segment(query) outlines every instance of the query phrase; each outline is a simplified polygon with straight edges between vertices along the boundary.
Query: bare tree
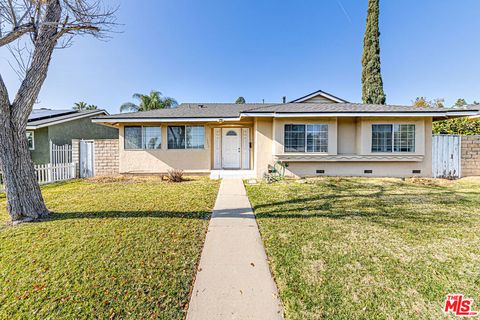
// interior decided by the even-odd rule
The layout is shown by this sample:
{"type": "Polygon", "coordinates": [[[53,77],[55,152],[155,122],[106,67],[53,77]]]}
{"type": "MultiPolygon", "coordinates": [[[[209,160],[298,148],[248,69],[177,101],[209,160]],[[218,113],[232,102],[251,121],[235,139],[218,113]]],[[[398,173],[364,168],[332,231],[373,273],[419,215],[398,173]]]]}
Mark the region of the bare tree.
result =
{"type": "Polygon", "coordinates": [[[0,168],[3,174],[7,198],[8,208],[12,221],[29,221],[48,216],[49,212],[44,203],[36,177],[34,168],[28,148],[26,136],[26,128],[29,115],[45,80],[54,49],[69,47],[72,43],[72,38],[77,35],[91,35],[98,38],[104,38],[115,26],[115,16],[116,8],[109,8],[100,0],[0,0],[0,47],[7,46],[15,57],[18,66],[17,73],[21,79],[21,83],[18,90],[11,101],[5,84],[0,73],[0,168]]]}

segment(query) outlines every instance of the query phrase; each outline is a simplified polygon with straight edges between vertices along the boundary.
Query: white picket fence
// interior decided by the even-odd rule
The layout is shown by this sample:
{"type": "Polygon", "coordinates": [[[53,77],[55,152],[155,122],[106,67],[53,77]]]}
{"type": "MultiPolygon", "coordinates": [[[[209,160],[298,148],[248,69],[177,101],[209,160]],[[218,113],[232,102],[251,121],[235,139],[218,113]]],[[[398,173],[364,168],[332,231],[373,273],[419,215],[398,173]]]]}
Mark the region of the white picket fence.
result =
{"type": "Polygon", "coordinates": [[[72,163],[72,146],[67,144],[65,145],[60,146],[56,145],[51,141],[49,142],[50,146],[50,163],[53,164],[63,164],[72,163]]]}
{"type": "MultiPolygon", "coordinates": [[[[38,182],[41,184],[45,184],[69,180],[76,178],[76,167],[75,163],[65,163],[61,164],[50,164],[34,165],[38,182]]],[[[0,190],[4,190],[3,180],[3,176],[0,171],[0,190]]]]}

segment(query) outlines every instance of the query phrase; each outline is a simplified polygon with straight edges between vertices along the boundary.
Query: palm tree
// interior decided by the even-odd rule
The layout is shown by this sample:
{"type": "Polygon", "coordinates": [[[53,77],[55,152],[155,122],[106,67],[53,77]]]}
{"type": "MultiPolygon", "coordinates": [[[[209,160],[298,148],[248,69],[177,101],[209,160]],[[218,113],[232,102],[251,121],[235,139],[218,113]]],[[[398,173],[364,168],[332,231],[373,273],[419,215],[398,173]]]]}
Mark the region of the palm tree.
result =
{"type": "Polygon", "coordinates": [[[97,110],[98,108],[97,106],[92,104],[88,104],[82,101],[80,102],[75,103],[73,109],[79,111],[93,110],[97,110]]]}
{"type": "Polygon", "coordinates": [[[79,111],[86,110],[87,108],[87,103],[86,103],[82,101],[80,102],[74,103],[74,105],[73,109],[79,111]]]}
{"type": "Polygon", "coordinates": [[[163,97],[161,92],[152,90],[149,95],[142,94],[136,93],[132,97],[140,102],[137,104],[129,102],[122,104],[120,108],[120,112],[132,111],[133,112],[146,111],[158,109],[172,108],[177,107],[178,103],[175,99],[168,97],[163,97]]]}

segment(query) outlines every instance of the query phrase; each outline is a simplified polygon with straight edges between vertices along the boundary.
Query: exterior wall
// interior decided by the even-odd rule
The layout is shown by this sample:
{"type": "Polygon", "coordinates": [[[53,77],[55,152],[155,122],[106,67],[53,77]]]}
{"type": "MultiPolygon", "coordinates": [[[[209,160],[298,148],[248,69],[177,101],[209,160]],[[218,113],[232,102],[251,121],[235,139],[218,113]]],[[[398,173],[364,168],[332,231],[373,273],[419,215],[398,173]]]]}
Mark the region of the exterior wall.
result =
{"type": "Polygon", "coordinates": [[[96,176],[106,176],[117,175],[119,172],[119,139],[98,139],[94,141],[94,168],[96,176]]]}
{"type": "MultiPolygon", "coordinates": [[[[251,140],[253,146],[252,157],[254,173],[260,178],[268,171],[269,166],[278,160],[288,164],[287,175],[294,177],[314,176],[319,175],[344,176],[390,176],[395,177],[418,176],[427,177],[431,176],[432,165],[431,142],[432,118],[355,118],[350,118],[254,118],[251,140]],[[283,148],[284,132],[284,125],[291,123],[325,123],[329,125],[329,145],[327,153],[285,153],[283,148]],[[371,153],[371,126],[376,123],[382,124],[411,123],[416,124],[416,150],[412,153],[371,153]],[[364,170],[372,170],[372,173],[365,173],[364,170]],[[420,173],[413,173],[413,170],[420,170],[420,173]],[[324,173],[319,172],[324,169],[324,173]]],[[[124,150],[124,125],[120,125],[119,136],[119,174],[141,174],[164,173],[173,168],[181,169],[190,174],[207,173],[213,168],[213,127],[251,127],[252,123],[235,124],[231,123],[195,123],[205,126],[205,148],[201,150],[167,150],[167,125],[183,125],[187,123],[148,123],[149,126],[162,126],[162,147],[158,150],[124,150]]],[[[127,125],[143,125],[140,123],[133,123],[127,125]]]]}
{"type": "Polygon", "coordinates": [[[273,119],[269,118],[266,119],[262,118],[256,118],[254,122],[254,169],[257,177],[261,178],[264,174],[268,172],[268,167],[274,163],[273,156],[274,148],[273,139],[274,123],[273,119]]]}
{"type": "Polygon", "coordinates": [[[348,154],[356,154],[356,138],[357,134],[356,130],[357,124],[357,120],[354,118],[338,118],[337,125],[338,130],[337,139],[337,150],[339,155],[348,154]]]}
{"type": "Polygon", "coordinates": [[[50,148],[49,143],[50,139],[55,145],[61,145],[70,144],[73,139],[82,139],[86,140],[103,139],[118,139],[118,129],[92,123],[91,118],[84,118],[34,130],[27,130],[30,131],[34,131],[35,149],[31,151],[32,160],[37,164],[45,164],[50,162],[50,148]]]}
{"type": "Polygon", "coordinates": [[[76,177],[79,177],[80,175],[80,140],[78,139],[72,139],[71,143],[72,145],[72,161],[75,165],[76,169],[76,177]]]}
{"type": "MultiPolygon", "coordinates": [[[[125,150],[124,145],[124,129],[125,125],[121,125],[119,131],[119,173],[124,174],[146,174],[165,173],[171,169],[181,169],[188,173],[207,173],[211,170],[213,156],[212,149],[212,127],[201,123],[195,123],[195,125],[205,125],[205,149],[192,149],[172,150],[167,148],[167,125],[159,123],[148,123],[148,126],[161,126],[162,138],[161,149],[155,150],[125,150]]],[[[185,123],[169,123],[168,125],[185,125],[185,123]]],[[[138,123],[126,124],[126,126],[143,125],[138,123]]]]}
{"type": "MultiPolygon", "coordinates": [[[[96,139],[118,139],[118,129],[93,123],[92,122],[91,118],[83,118],[76,120],[70,121],[54,125],[48,127],[48,139],[52,141],[54,144],[59,145],[70,144],[73,139],[93,140],[96,139]]],[[[47,154],[48,152],[48,140],[47,143],[47,154]]]]}
{"type": "Polygon", "coordinates": [[[275,119],[275,146],[274,150],[275,158],[288,164],[286,172],[288,176],[299,177],[322,175],[339,176],[387,176],[398,177],[415,176],[430,177],[432,172],[432,156],[431,146],[432,118],[324,118],[320,119],[304,118],[296,119],[275,119]],[[286,153],[283,150],[284,125],[288,123],[324,123],[329,125],[329,147],[327,153],[286,153]],[[371,130],[372,124],[411,123],[416,125],[416,147],[415,152],[401,153],[377,153],[371,152],[371,130]],[[364,170],[371,170],[373,173],[365,173],[364,170]],[[414,170],[420,170],[420,173],[413,173],[414,170]]]}
{"type": "Polygon", "coordinates": [[[27,130],[34,132],[34,150],[31,150],[30,152],[33,162],[37,164],[44,164],[49,163],[50,159],[49,140],[49,127],[44,127],[46,128],[42,128],[35,130],[27,130]]]}
{"type": "Polygon", "coordinates": [[[461,150],[461,173],[462,177],[473,176],[480,176],[480,136],[462,136],[461,150]]]}
{"type": "Polygon", "coordinates": [[[320,95],[319,95],[312,97],[302,102],[305,103],[316,103],[327,104],[336,103],[336,101],[331,100],[320,95]]]}

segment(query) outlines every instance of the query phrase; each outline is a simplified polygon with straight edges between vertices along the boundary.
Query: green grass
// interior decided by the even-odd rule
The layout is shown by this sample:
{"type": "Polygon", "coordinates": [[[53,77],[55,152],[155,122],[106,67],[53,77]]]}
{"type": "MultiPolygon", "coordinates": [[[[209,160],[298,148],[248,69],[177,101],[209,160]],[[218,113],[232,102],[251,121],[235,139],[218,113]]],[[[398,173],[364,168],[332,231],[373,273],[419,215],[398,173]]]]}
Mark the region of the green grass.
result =
{"type": "Polygon", "coordinates": [[[437,319],[443,317],[443,301],[448,293],[462,293],[475,300],[474,309],[480,309],[480,180],[471,179],[454,182],[422,180],[339,178],[309,179],[306,184],[291,181],[247,187],[248,194],[254,207],[273,273],[283,300],[287,319],[437,319]]]}
{"type": "Polygon", "coordinates": [[[148,319],[152,318],[169,319],[183,319],[210,215],[218,189],[218,183],[201,178],[178,184],[168,183],[153,179],[122,180],[114,181],[78,181],[42,187],[48,208],[55,212],[47,221],[11,227],[4,224],[9,219],[5,209],[5,196],[0,195],[0,284],[0,319],[148,319]]]}

